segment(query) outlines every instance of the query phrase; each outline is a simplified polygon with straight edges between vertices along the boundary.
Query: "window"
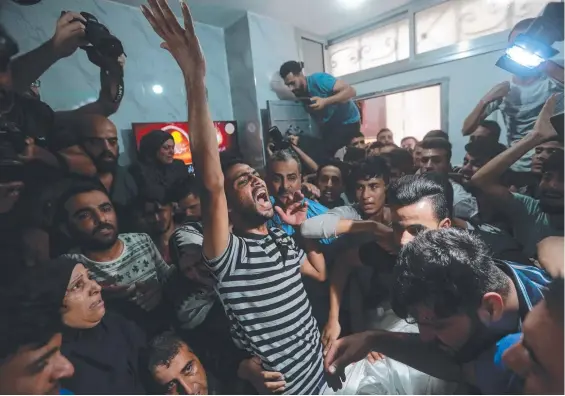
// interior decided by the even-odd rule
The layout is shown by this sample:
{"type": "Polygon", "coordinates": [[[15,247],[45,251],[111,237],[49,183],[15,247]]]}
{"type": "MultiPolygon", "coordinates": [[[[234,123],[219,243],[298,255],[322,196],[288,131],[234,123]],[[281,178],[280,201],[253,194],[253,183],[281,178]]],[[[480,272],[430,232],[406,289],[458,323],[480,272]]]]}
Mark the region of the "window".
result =
{"type": "Polygon", "coordinates": [[[422,140],[423,136],[431,130],[442,128],[442,120],[441,83],[430,86],[393,93],[361,100],[362,122],[362,131],[369,141],[375,139],[378,132],[383,128],[389,128],[393,133],[395,143],[399,146],[402,139],[409,136],[422,140]]]}
{"type": "Polygon", "coordinates": [[[537,16],[543,9],[547,3],[539,0],[452,0],[416,13],[415,18],[416,40],[416,53],[422,53],[492,34],[511,29],[516,23],[523,19],[537,16]]]}
{"type": "Polygon", "coordinates": [[[302,54],[305,66],[305,70],[307,74],[312,74],[318,72],[324,72],[324,59],[323,44],[315,41],[304,38],[301,39],[302,54]]]}
{"type": "Polygon", "coordinates": [[[398,61],[409,58],[410,47],[409,28],[409,24],[408,19],[403,19],[339,43],[329,46],[329,53],[331,65],[331,71],[334,76],[340,76],[398,61]]]}

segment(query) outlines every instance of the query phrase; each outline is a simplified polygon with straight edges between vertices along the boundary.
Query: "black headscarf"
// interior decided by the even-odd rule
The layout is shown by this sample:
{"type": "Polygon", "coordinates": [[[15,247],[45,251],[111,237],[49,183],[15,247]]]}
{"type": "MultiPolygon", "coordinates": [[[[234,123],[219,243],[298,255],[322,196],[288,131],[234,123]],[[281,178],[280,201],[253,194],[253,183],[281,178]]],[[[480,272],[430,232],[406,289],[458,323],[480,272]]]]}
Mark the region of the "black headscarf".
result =
{"type": "Polygon", "coordinates": [[[156,160],[156,156],[158,151],[163,144],[168,140],[173,140],[172,136],[167,132],[160,130],[154,130],[143,136],[140,142],[139,151],[139,161],[146,163],[154,163],[156,160]]]}
{"type": "Polygon", "coordinates": [[[29,297],[25,297],[30,304],[43,304],[60,308],[63,302],[73,270],[78,263],[76,259],[60,258],[55,259],[38,264],[36,267],[30,268],[29,272],[25,280],[26,286],[25,294],[29,297]]]}

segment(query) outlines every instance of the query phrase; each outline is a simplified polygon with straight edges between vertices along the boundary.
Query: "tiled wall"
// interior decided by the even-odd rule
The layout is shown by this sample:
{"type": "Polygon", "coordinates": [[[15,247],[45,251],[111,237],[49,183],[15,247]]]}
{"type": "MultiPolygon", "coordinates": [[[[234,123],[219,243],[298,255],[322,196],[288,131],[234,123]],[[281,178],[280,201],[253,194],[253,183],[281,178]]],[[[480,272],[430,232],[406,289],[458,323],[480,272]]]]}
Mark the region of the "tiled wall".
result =
{"type": "MultiPolygon", "coordinates": [[[[125,95],[119,111],[111,118],[117,126],[120,134],[120,163],[129,164],[135,152],[131,128],[131,122],[166,121],[187,120],[186,98],[183,81],[177,65],[169,54],[159,47],[160,41],[138,9],[104,0],[49,0],[33,6],[23,7],[9,1],[0,0],[0,21],[19,43],[21,52],[25,52],[38,46],[50,38],[54,31],[56,22],[62,10],[85,11],[97,16],[123,43],[127,57],[125,76],[125,95]],[[163,94],[157,96],[151,88],[157,84],[163,86],[163,94]]],[[[80,50],[70,57],[59,61],[41,77],[41,89],[42,99],[56,110],[72,109],[97,98],[99,89],[99,73],[97,68],[89,62],[84,52],[80,50]]],[[[207,85],[212,116],[216,120],[234,120],[223,29],[197,23],[195,27],[207,61],[207,85]]]]}

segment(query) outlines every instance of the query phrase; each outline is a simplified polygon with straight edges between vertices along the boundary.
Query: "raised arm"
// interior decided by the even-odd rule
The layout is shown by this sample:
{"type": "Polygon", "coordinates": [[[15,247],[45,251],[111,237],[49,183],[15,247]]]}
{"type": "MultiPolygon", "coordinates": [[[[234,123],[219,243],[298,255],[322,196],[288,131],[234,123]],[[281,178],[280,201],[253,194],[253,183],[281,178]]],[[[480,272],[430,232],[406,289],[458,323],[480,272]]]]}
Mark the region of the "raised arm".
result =
{"type": "MultiPolygon", "coordinates": [[[[557,133],[551,123],[550,118],[553,114],[557,100],[557,95],[552,95],[547,101],[539,115],[533,130],[520,141],[494,158],[476,172],[470,182],[493,198],[493,202],[497,200],[508,201],[511,193],[505,187],[500,185],[499,181],[501,177],[510,167],[514,163],[529,151],[533,149],[538,145],[546,141],[557,137],[557,133]]],[[[498,202],[500,207],[504,207],[504,202],[498,202]]]]}
{"type": "Polygon", "coordinates": [[[496,101],[505,97],[510,92],[510,83],[506,81],[496,85],[483,97],[464,121],[462,132],[465,137],[473,133],[478,126],[480,122],[484,120],[488,115],[496,109],[496,106],[492,105],[496,101]]]}
{"type": "Polygon", "coordinates": [[[203,253],[209,259],[214,259],[222,255],[228,246],[230,236],[227,203],[224,187],[224,176],[222,172],[217,144],[216,132],[210,114],[206,99],[205,76],[205,62],[198,39],[195,34],[193,22],[188,7],[183,0],[181,4],[185,28],[182,28],[165,0],[148,0],[149,7],[142,6],[143,13],[155,31],[165,41],[160,46],[170,52],[179,65],[184,76],[188,102],[189,126],[189,134],[195,172],[203,182],[202,203],[202,217],[204,234],[203,243],[203,253]]]}
{"type": "Polygon", "coordinates": [[[301,235],[306,238],[311,239],[325,239],[335,237],[345,234],[353,233],[374,232],[377,223],[373,221],[369,221],[357,220],[359,216],[355,209],[349,206],[344,207],[338,207],[333,209],[322,215],[316,216],[306,220],[301,226],[301,235]]]}
{"type": "Polygon", "coordinates": [[[333,88],[333,95],[327,98],[327,103],[330,104],[343,103],[348,101],[356,96],[356,90],[348,84],[342,80],[338,79],[335,84],[333,88]]]}

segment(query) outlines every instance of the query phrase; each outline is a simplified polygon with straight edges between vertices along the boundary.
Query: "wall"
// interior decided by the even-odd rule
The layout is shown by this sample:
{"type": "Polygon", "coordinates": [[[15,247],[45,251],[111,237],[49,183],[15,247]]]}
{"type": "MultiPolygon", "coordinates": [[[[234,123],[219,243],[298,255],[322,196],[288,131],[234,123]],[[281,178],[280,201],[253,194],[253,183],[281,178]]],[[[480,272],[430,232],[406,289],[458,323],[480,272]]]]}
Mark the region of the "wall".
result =
{"type": "MultiPolygon", "coordinates": [[[[118,128],[120,137],[120,163],[129,164],[135,154],[134,142],[131,131],[131,122],[168,121],[187,120],[186,98],[183,79],[175,62],[165,50],[159,48],[160,40],[138,9],[104,0],[91,1],[61,0],[48,0],[34,6],[23,7],[9,1],[1,1],[0,21],[19,43],[21,53],[26,52],[40,45],[51,37],[61,10],[85,11],[94,14],[122,41],[127,57],[125,73],[125,95],[119,111],[111,118],[118,128]],[[152,87],[156,83],[163,87],[163,95],[153,94],[152,87]]],[[[42,99],[56,110],[65,110],[75,108],[98,97],[99,85],[99,73],[97,68],[89,62],[84,52],[80,50],[70,57],[59,61],[41,77],[41,89],[42,99]]],[[[202,24],[196,22],[195,27],[207,61],[207,75],[206,79],[212,116],[216,120],[233,120],[233,115],[225,47],[224,33],[222,29],[202,24]]]]}
{"type": "MultiPolygon", "coordinates": [[[[358,95],[364,95],[370,93],[447,77],[449,81],[448,116],[450,139],[453,145],[453,165],[461,164],[465,154],[464,146],[469,139],[462,136],[461,131],[463,121],[482,97],[496,84],[505,80],[510,80],[511,75],[505,71],[495,66],[495,63],[502,53],[497,51],[464,59],[425,68],[415,70],[365,82],[354,84],[358,95]]],[[[501,116],[497,111],[492,119],[497,120],[503,129],[501,140],[505,143],[505,132],[501,116]]],[[[405,116],[410,117],[410,113],[405,116]]]]}

